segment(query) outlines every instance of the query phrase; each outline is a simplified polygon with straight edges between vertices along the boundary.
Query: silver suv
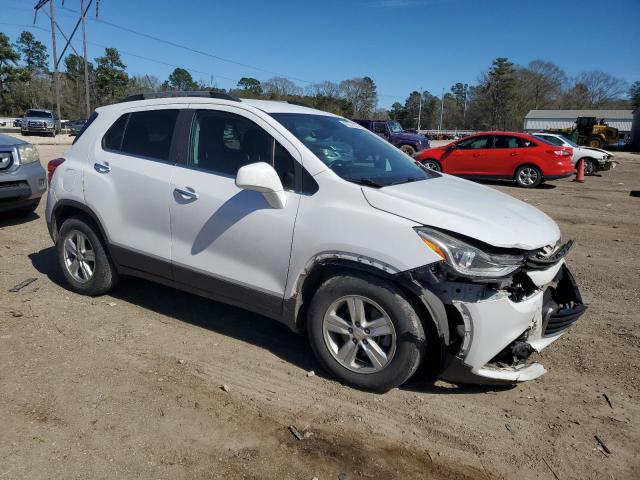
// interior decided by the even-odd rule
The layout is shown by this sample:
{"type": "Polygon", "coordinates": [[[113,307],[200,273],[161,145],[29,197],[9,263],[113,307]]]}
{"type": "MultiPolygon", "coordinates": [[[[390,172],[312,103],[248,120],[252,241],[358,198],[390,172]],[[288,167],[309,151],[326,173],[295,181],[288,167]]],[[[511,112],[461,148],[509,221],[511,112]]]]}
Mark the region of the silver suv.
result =
{"type": "Polygon", "coordinates": [[[558,226],[538,209],[487,187],[429,170],[376,135],[346,118],[284,102],[249,100],[203,92],[169,98],[144,94],[96,111],[63,159],[52,160],[53,176],[45,214],[64,276],[74,292],[99,296],[114,287],[120,275],[135,275],[260,313],[306,333],[320,365],[344,383],[381,392],[407,381],[423,361],[450,381],[509,383],[536,378],[546,372],[540,364],[529,361],[530,355],[557,340],[586,309],[564,259],[572,243],[561,243],[558,226]]]}
{"type": "Polygon", "coordinates": [[[11,210],[20,213],[30,213],[36,209],[46,188],[45,172],[40,163],[38,152],[35,146],[16,138],[6,135],[0,134],[0,212],[11,210]]]}

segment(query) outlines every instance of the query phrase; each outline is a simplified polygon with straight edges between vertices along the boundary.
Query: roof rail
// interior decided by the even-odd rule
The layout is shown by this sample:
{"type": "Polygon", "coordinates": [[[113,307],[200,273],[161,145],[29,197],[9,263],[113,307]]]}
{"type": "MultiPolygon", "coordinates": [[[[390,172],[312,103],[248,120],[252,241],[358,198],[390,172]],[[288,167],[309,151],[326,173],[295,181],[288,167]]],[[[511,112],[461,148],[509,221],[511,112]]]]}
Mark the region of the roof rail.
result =
{"type": "Polygon", "coordinates": [[[214,98],[240,102],[240,98],[229,94],[212,91],[166,91],[164,92],[144,92],[128,96],[119,101],[120,103],[134,101],[163,98],[186,97],[214,98]]]}
{"type": "Polygon", "coordinates": [[[284,101],[289,104],[303,107],[312,108],[314,108],[308,104],[304,102],[298,101],[288,100],[284,101]]]}

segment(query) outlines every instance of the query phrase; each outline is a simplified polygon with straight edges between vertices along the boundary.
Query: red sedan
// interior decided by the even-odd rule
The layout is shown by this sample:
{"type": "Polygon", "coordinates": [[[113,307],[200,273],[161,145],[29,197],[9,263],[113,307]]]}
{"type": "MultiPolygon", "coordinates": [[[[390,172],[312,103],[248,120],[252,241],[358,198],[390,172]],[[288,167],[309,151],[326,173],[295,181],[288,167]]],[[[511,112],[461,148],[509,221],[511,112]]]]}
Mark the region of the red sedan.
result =
{"type": "Polygon", "coordinates": [[[527,134],[512,132],[482,132],[459,140],[445,146],[423,150],[414,157],[432,170],[470,178],[510,180],[523,187],[530,188],[540,185],[543,181],[569,177],[575,172],[572,162],[572,149],[568,147],[561,147],[547,143],[540,139],[527,134]]]}

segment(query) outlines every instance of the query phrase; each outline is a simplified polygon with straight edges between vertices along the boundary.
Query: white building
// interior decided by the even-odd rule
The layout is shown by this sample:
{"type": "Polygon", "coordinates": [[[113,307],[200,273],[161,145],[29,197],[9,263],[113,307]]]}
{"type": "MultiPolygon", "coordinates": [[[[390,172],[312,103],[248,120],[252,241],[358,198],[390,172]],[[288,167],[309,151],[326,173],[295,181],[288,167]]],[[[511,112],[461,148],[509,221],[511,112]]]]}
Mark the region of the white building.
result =
{"type": "Polygon", "coordinates": [[[558,129],[571,128],[575,126],[575,120],[579,117],[594,117],[598,120],[603,119],[610,126],[618,129],[622,140],[626,140],[632,131],[633,117],[633,110],[532,110],[525,116],[524,123],[524,131],[535,131],[551,129],[558,129]]]}

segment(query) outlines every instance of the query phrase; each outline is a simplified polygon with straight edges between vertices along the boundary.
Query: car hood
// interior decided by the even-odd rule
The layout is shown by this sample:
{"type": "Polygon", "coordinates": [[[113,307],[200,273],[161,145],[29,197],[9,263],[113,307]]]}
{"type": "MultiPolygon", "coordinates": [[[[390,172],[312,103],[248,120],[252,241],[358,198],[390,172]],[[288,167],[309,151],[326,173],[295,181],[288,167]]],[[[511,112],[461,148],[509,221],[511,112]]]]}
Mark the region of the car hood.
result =
{"type": "Polygon", "coordinates": [[[613,157],[613,154],[605,150],[597,148],[591,147],[579,147],[583,150],[597,152],[610,157],[613,157]]]}
{"type": "Polygon", "coordinates": [[[496,247],[532,250],[556,244],[560,237],[559,228],[553,220],[537,208],[498,191],[472,182],[447,175],[435,178],[376,189],[363,187],[363,194],[372,207],[403,217],[418,223],[458,233],[496,247]]]}

